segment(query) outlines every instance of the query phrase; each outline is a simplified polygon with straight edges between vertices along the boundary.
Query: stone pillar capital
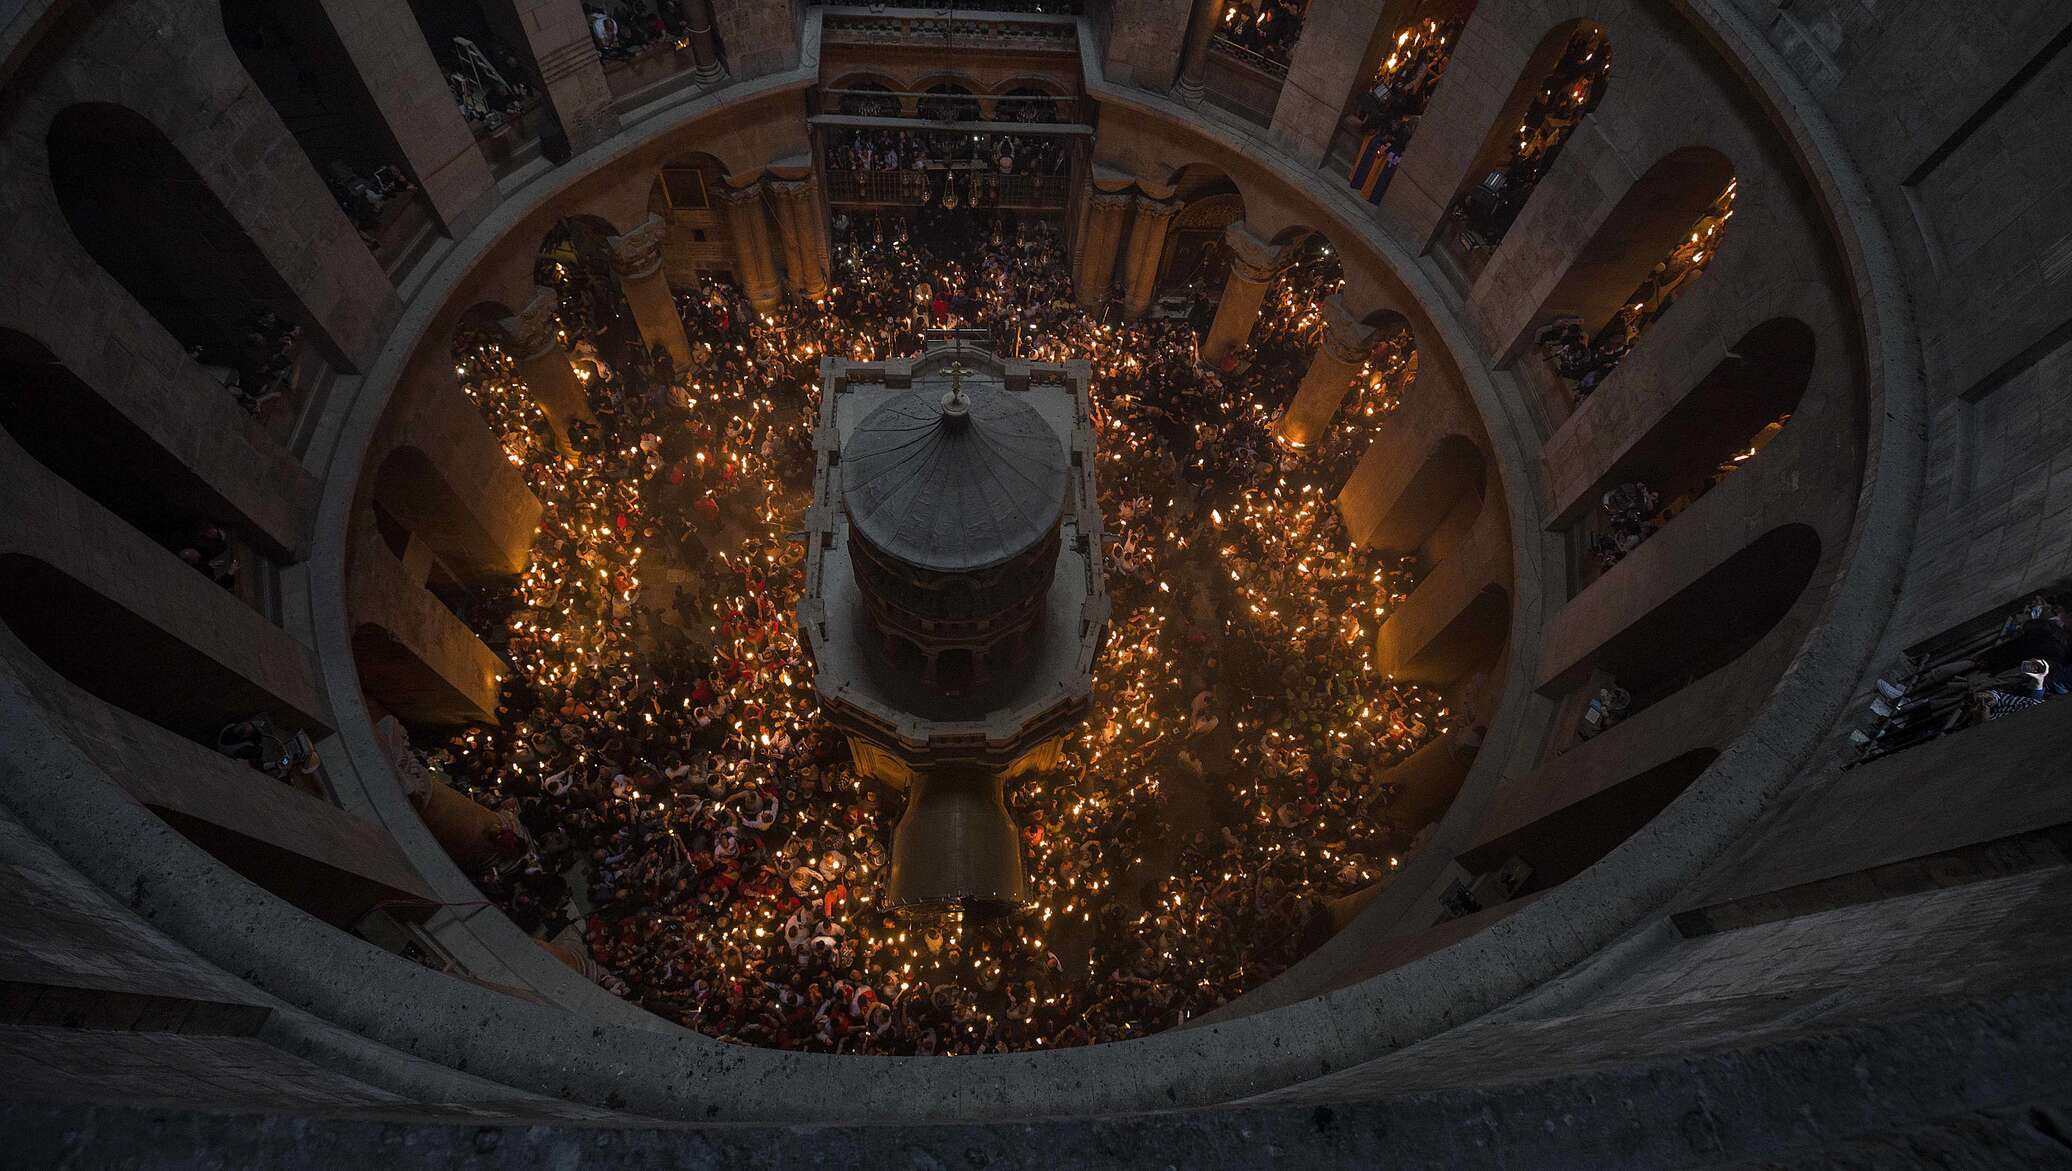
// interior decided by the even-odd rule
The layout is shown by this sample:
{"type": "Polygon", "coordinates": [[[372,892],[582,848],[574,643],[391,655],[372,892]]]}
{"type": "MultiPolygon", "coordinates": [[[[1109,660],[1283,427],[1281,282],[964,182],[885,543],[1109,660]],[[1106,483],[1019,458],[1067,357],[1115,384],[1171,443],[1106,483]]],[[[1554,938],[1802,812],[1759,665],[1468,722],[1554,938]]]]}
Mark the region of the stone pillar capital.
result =
{"type": "Polygon", "coordinates": [[[807,198],[812,193],[813,183],[811,178],[785,179],[771,177],[765,181],[772,195],[781,200],[793,202],[807,198]]]}
{"type": "Polygon", "coordinates": [[[1378,331],[1373,327],[1362,324],[1348,307],[1341,296],[1334,295],[1324,300],[1325,327],[1322,336],[1321,351],[1336,360],[1351,365],[1358,365],[1364,362],[1376,343],[1378,331]]]}
{"type": "Polygon", "coordinates": [[[746,186],[736,187],[724,183],[720,184],[716,192],[718,198],[723,204],[735,207],[741,206],[759,198],[761,194],[761,182],[757,181],[746,186]]]}
{"type": "Polygon", "coordinates": [[[536,285],[534,295],[511,316],[503,319],[500,324],[512,343],[514,356],[523,361],[529,361],[546,353],[549,347],[558,345],[557,331],[558,295],[552,288],[536,285]]]}
{"type": "Polygon", "coordinates": [[[1132,192],[1126,190],[1115,192],[1104,191],[1096,187],[1090,189],[1089,198],[1092,207],[1095,211],[1116,214],[1127,208],[1135,197],[1132,192]]]}
{"type": "Polygon", "coordinates": [[[1225,241],[1232,258],[1232,273],[1240,279],[1260,283],[1269,282],[1281,266],[1284,250],[1258,235],[1244,221],[1240,220],[1228,225],[1225,232],[1225,241]]]}
{"type": "Polygon", "coordinates": [[[659,270],[661,263],[661,247],[668,231],[667,223],[659,214],[650,213],[644,221],[627,233],[608,238],[612,267],[623,279],[638,280],[652,276],[659,270]]]}
{"type": "Polygon", "coordinates": [[[1133,199],[1139,216],[1148,216],[1157,221],[1168,221],[1180,212],[1183,205],[1178,201],[1161,201],[1139,193],[1133,199]]]}

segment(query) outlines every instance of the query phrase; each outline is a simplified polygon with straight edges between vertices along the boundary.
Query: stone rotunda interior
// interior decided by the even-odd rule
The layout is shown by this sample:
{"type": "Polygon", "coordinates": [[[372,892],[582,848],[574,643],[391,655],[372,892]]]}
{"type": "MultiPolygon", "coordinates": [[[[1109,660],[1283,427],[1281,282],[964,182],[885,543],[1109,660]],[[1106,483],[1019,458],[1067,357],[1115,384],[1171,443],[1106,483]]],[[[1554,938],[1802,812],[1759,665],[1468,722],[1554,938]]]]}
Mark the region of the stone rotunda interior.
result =
{"type": "Polygon", "coordinates": [[[767,0],[18,0],[0,28],[0,1026],[10,1167],[1707,1167],[2072,1165],[2072,555],[2072,190],[2061,180],[2072,93],[2072,8],[2042,1],[1610,0],[959,0],[914,7],[767,0]],[[902,404],[868,424],[935,438],[856,437],[835,395],[902,404]]]}

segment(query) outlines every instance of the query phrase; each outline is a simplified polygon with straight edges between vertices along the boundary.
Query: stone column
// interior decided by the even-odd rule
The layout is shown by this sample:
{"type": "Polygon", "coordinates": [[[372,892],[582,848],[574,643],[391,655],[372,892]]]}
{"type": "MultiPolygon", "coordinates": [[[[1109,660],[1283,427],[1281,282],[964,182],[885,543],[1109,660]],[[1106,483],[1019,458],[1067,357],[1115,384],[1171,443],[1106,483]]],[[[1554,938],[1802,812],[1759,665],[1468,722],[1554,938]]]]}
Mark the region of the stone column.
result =
{"type": "Polygon", "coordinates": [[[1164,245],[1171,222],[1183,205],[1177,201],[1159,201],[1140,195],[1135,198],[1135,214],[1129,240],[1123,308],[1126,315],[1132,318],[1142,317],[1149,309],[1155,294],[1157,278],[1164,252],[1164,245]]]}
{"type": "Polygon", "coordinates": [[[1252,232],[1243,221],[1231,223],[1226,230],[1226,242],[1232,257],[1231,267],[1214,317],[1202,347],[1202,361],[1217,366],[1249,340],[1264,298],[1279,266],[1279,250],[1252,232]]]}
{"type": "Polygon", "coordinates": [[[1113,275],[1122,232],[1124,213],[1133,198],[1129,192],[1106,192],[1091,187],[1088,192],[1088,213],[1086,219],[1085,243],[1081,253],[1079,270],[1075,275],[1076,300],[1082,307],[1091,308],[1106,301],[1113,275]]]}
{"type": "Polygon", "coordinates": [[[828,286],[826,225],[821,215],[816,186],[811,178],[793,180],[771,179],[767,181],[773,196],[791,291],[810,300],[818,301],[826,297],[828,286]]]}
{"type": "Polygon", "coordinates": [[[662,270],[661,246],[667,233],[667,222],[658,214],[651,212],[642,223],[624,235],[608,237],[612,267],[618,278],[620,288],[644,341],[651,346],[659,342],[667,350],[678,374],[690,370],[691,353],[683,323],[662,270]]]}
{"type": "Polygon", "coordinates": [[[745,294],[758,312],[768,312],[778,304],[780,293],[768,222],[762,203],[762,188],[759,182],[745,187],[722,187],[718,194],[729,229],[739,277],[745,294]]]}
{"type": "Polygon", "coordinates": [[[488,0],[481,6],[495,33],[511,42],[511,48],[530,59],[543,90],[541,97],[552,122],[541,133],[542,152],[558,163],[587,150],[619,132],[620,124],[603,68],[590,33],[589,21],[578,0],[488,0]]]}
{"type": "Polygon", "coordinates": [[[1324,301],[1326,324],[1320,345],[1291,403],[1275,427],[1278,437],[1299,447],[1316,441],[1324,432],[1376,343],[1377,329],[1363,325],[1348,310],[1341,297],[1334,295],[1324,301]]]}
{"type": "Polygon", "coordinates": [[[682,7],[688,26],[687,33],[694,62],[694,78],[701,85],[714,85],[726,79],[726,71],[718,58],[714,28],[714,21],[710,0],[683,0],[682,7]]]}
{"type": "Polygon", "coordinates": [[[1179,75],[1173,88],[1173,95],[1190,105],[1198,105],[1204,100],[1206,63],[1210,44],[1217,30],[1225,0],[1196,0],[1190,22],[1179,75]]]}
{"type": "Polygon", "coordinates": [[[496,182],[451,94],[444,78],[406,0],[318,0],[342,48],[365,83],[366,90],[403,155],[404,164],[447,234],[457,239],[466,234],[497,201],[496,182]]]}
{"type": "Polygon", "coordinates": [[[537,285],[534,296],[516,315],[503,319],[501,326],[510,339],[519,377],[525,380],[533,400],[547,416],[558,443],[564,451],[573,450],[569,440],[569,422],[575,419],[594,420],[588,397],[556,335],[558,296],[552,289],[537,285]]]}
{"type": "Polygon", "coordinates": [[[457,864],[472,872],[523,854],[525,846],[518,841],[510,850],[498,842],[499,832],[506,826],[502,816],[431,775],[409,749],[409,738],[395,718],[386,718],[376,725],[375,732],[389,752],[406,797],[439,844],[457,864]]]}

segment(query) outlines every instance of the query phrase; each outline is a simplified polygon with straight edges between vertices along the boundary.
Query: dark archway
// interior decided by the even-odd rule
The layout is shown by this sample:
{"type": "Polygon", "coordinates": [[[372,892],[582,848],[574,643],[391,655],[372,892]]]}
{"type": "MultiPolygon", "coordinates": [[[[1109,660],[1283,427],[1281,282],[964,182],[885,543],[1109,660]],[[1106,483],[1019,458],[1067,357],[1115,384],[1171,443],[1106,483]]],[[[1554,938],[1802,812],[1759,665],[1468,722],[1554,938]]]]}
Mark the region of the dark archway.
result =
{"type": "MultiPolygon", "coordinates": [[[[0,425],[32,458],[155,542],[170,547],[193,538],[195,531],[212,525],[228,525],[237,510],[176,454],[164,448],[129,416],[55,358],[48,349],[27,335],[0,327],[0,425]]],[[[239,527],[236,538],[263,543],[263,538],[239,527]]],[[[273,555],[284,555],[287,550],[268,548],[273,555]]]]}
{"type": "Polygon", "coordinates": [[[429,207],[417,193],[406,155],[319,0],[222,0],[221,13],[225,34],[241,62],[378,259],[390,270],[408,256],[420,236],[434,227],[429,207]]]}
{"type": "Polygon", "coordinates": [[[1447,235],[1471,254],[1471,276],[1506,235],[1535,188],[1553,168],[1568,138],[1605,96],[1611,64],[1611,45],[1601,25],[1579,18],[1551,29],[1531,55],[1473,159],[1451,209],[1455,231],[1447,235]]]}
{"type": "Polygon", "coordinates": [[[1350,184],[1369,202],[1379,203],[1398,161],[1409,147],[1422,118],[1445,75],[1476,0],[1389,0],[1383,9],[1346,106],[1342,125],[1332,147],[1333,157],[1348,168],[1350,184]]]}
{"type": "Polygon", "coordinates": [[[1717,758],[1719,752],[1709,747],[1689,751],[1477,845],[1456,860],[1473,875],[1502,871],[1507,864],[1522,863],[1526,872],[1519,885],[1507,892],[1514,897],[1556,886],[1584,871],[1655,818],[1717,758]]]}
{"type": "Polygon", "coordinates": [[[1622,340],[1628,349],[1648,324],[1657,319],[1687,282],[1712,261],[1731,213],[1735,184],[1731,161],[1709,147],[1688,147],[1665,156],[1634,182],[1585,246],[1576,255],[1541,305],[1537,321],[1572,318],[1603,348],[1608,341],[1601,335],[1617,316],[1632,317],[1632,336],[1622,340]],[[1650,278],[1674,263],[1680,256],[1696,269],[1679,266],[1674,283],[1652,288],[1650,278]]]}
{"type": "Polygon", "coordinates": [[[1408,554],[1422,548],[1451,516],[1464,513],[1470,525],[1480,510],[1486,490],[1487,471],[1481,449],[1465,436],[1451,435],[1440,440],[1423,461],[1398,500],[1367,542],[1382,550],[1408,554]]]}
{"type": "Polygon", "coordinates": [[[1707,570],[1703,575],[1619,631],[1592,658],[1632,695],[1625,720],[1731,663],[1763,640],[1795,606],[1818,566],[1823,545],[1817,532],[1805,523],[1793,523],[1773,528],[1707,570]]]}
{"type": "Polygon", "coordinates": [[[1660,500],[1663,511],[1654,518],[1665,524],[1728,475],[1752,461],[1796,411],[1807,388],[1816,355],[1816,338],[1811,328],[1795,318],[1773,318],[1747,331],[1717,364],[1700,379],[1593,484],[1587,496],[1590,503],[1618,484],[1642,483],[1660,500]]]}
{"type": "Polygon", "coordinates": [[[90,695],[202,746],[215,750],[217,733],[226,724],[266,712],[279,729],[327,734],[316,715],[285,708],[278,697],[213,659],[205,650],[145,619],[95,587],[38,558],[20,553],[0,554],[0,621],[45,664],[90,695]]]}
{"type": "Polygon", "coordinates": [[[207,183],[157,127],[133,111],[106,103],[69,106],[54,119],[48,134],[52,186],[64,218],[82,247],[209,373],[256,412],[267,411],[283,395],[293,407],[303,334],[311,319],[276,269],[207,183]]]}

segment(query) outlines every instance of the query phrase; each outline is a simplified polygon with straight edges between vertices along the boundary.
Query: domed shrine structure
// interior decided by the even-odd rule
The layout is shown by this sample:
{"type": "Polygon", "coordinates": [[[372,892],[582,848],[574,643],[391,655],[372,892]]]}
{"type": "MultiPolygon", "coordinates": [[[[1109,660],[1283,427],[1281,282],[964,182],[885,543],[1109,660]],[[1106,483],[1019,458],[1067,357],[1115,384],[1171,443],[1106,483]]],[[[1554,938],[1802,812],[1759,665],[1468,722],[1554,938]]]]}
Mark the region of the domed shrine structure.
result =
{"type": "Polygon", "coordinates": [[[886,902],[895,909],[998,909],[1024,901],[1018,836],[1001,796],[1006,780],[1050,770],[1090,702],[1093,665],[1110,611],[1099,556],[1103,529],[1095,492],[1086,362],[1049,365],[999,361],[986,351],[938,342],[920,358],[878,363],[824,361],[812,505],[807,514],[807,585],[798,614],[816,665],[816,690],[832,722],[847,736],[857,772],[906,791],[909,803],[895,835],[886,902]]]}

